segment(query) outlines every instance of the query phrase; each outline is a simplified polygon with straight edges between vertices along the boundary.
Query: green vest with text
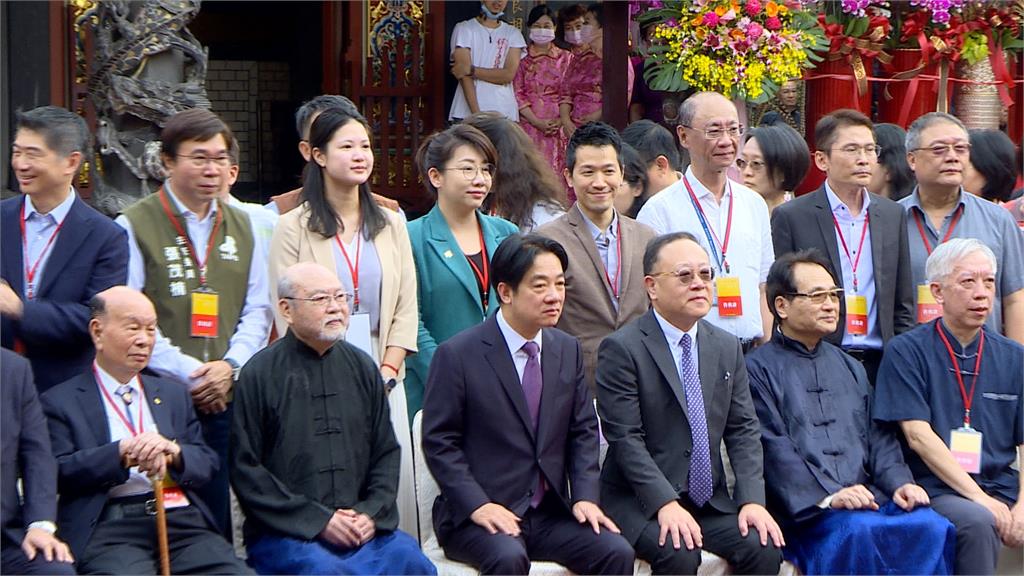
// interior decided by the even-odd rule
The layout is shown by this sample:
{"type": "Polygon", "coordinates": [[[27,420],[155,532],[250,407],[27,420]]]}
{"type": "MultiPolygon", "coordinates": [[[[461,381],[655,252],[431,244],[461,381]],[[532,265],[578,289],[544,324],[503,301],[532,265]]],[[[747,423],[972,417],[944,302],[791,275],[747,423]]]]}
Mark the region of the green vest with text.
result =
{"type": "MultiPolygon", "coordinates": [[[[187,224],[170,195],[166,195],[167,206],[178,223],[177,228],[171,221],[161,199],[163,188],[130,206],[123,214],[131,224],[137,244],[142,254],[145,272],[145,284],[143,291],[156,307],[160,332],[183,352],[203,362],[222,359],[227,351],[245,304],[254,243],[250,220],[244,212],[221,202],[216,203],[222,219],[213,239],[207,264],[206,281],[208,288],[216,293],[218,301],[217,334],[215,338],[192,337],[192,296],[200,287],[200,276],[197,262],[190,255],[190,242],[178,233],[178,228],[187,232],[187,224]]],[[[201,260],[207,254],[198,254],[201,260]]]]}

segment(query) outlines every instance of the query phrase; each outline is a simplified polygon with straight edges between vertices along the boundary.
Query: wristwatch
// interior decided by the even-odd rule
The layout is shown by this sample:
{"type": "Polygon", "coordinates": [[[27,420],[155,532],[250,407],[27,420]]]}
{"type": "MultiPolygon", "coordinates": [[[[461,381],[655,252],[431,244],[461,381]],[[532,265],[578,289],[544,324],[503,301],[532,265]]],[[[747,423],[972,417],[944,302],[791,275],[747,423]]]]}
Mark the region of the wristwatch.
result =
{"type": "Polygon", "coordinates": [[[224,361],[231,366],[232,370],[232,380],[236,382],[238,381],[240,370],[240,366],[236,360],[229,358],[224,358],[224,361]]]}

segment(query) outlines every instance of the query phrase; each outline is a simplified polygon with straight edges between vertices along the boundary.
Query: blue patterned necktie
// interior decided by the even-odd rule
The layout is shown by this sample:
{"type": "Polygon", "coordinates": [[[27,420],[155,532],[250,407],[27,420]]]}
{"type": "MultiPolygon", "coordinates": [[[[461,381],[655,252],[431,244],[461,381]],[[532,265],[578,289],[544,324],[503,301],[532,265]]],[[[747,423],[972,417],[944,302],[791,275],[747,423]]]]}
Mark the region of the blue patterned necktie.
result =
{"type": "MultiPolygon", "coordinates": [[[[528,359],[523,374],[521,383],[527,403],[534,431],[536,433],[538,425],[541,396],[543,385],[541,367],[539,361],[539,347],[536,342],[528,341],[522,346],[522,350],[528,355],[528,359]]],[[[531,499],[531,507],[536,508],[542,500],[546,487],[542,473],[539,473],[537,486],[531,499]]]]}
{"type": "Polygon", "coordinates": [[[133,401],[133,391],[132,387],[126,384],[122,384],[114,392],[121,398],[125,405],[125,411],[127,419],[130,425],[134,428],[135,424],[131,412],[131,405],[133,401]]]}
{"type": "Polygon", "coordinates": [[[689,475],[689,497],[696,506],[701,507],[711,498],[713,486],[707,423],[703,397],[697,366],[691,356],[692,341],[689,334],[684,334],[680,342],[682,353],[680,365],[680,373],[687,401],[688,417],[691,429],[692,447],[689,475]]]}

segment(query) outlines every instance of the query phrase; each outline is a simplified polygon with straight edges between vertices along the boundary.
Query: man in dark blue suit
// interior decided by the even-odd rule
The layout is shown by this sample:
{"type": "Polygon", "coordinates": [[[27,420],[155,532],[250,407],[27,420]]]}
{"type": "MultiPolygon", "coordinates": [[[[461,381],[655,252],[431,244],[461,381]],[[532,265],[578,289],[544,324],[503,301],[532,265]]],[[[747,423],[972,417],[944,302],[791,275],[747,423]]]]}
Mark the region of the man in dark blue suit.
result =
{"type": "Polygon", "coordinates": [[[23,195],[3,201],[0,205],[0,309],[2,346],[25,354],[32,363],[38,390],[42,392],[54,385],[82,372],[91,360],[93,351],[87,329],[89,319],[88,302],[97,292],[126,282],[128,261],[127,235],[125,231],[79,199],[71,185],[88,151],[89,136],[84,120],[78,115],[58,107],[46,106],[18,114],[16,138],[12,146],[11,164],[23,195]]]}
{"type": "Polygon", "coordinates": [[[157,377],[139,375],[151,357],[158,321],[152,303],[140,293],[120,285],[100,293],[91,301],[92,315],[88,328],[97,353],[94,364],[78,376],[49,390],[41,397],[58,466],[59,505],[58,524],[77,558],[78,573],[131,574],[155,574],[157,569],[156,534],[152,477],[162,477],[172,573],[248,574],[252,572],[235,556],[230,545],[216,532],[210,512],[194,491],[209,480],[217,468],[217,456],[202,440],[201,428],[186,388],[157,377]]]}
{"type": "Polygon", "coordinates": [[[500,310],[484,323],[463,331],[439,346],[433,358],[425,391],[423,414],[423,447],[427,462],[442,491],[433,508],[434,528],[447,557],[474,565],[484,574],[528,574],[531,560],[556,561],[578,574],[632,574],[634,557],[632,549],[599,506],[597,420],[585,378],[578,340],[556,329],[565,296],[566,253],[558,242],[537,235],[511,236],[502,242],[491,259],[490,280],[500,300],[500,310]]]}
{"type": "Polygon", "coordinates": [[[73,559],[67,545],[55,537],[57,497],[56,492],[57,480],[56,465],[51,450],[46,424],[33,381],[31,368],[27,360],[8,350],[0,349],[0,400],[2,439],[2,525],[0,553],[2,560],[0,572],[7,574],[75,574],[72,565],[73,559]],[[23,479],[24,503],[20,500],[17,488],[18,477],[23,479]]]}

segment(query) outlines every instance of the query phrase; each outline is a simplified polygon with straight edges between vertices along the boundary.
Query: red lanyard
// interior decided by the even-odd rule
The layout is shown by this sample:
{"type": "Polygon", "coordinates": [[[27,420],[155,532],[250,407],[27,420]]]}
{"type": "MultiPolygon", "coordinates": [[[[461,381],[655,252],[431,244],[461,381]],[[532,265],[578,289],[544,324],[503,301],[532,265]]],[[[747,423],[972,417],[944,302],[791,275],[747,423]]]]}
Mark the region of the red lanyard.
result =
{"type": "Polygon", "coordinates": [[[141,378],[136,377],[139,389],[139,401],[138,432],[118,406],[117,403],[106,389],[100,377],[95,363],[93,369],[95,379],[101,391],[111,407],[131,434],[135,436],[144,432],[143,405],[145,398],[141,378]]]}
{"type": "Polygon", "coordinates": [[[361,226],[357,228],[356,234],[357,240],[355,262],[354,266],[347,253],[347,251],[340,237],[340,231],[335,237],[336,242],[342,253],[345,260],[352,279],[353,291],[354,292],[353,299],[354,311],[358,311],[359,307],[359,263],[361,251],[361,226]]]}
{"type": "Polygon", "coordinates": [[[863,246],[869,225],[869,214],[866,214],[858,247],[856,259],[852,258],[840,226],[836,218],[834,212],[832,215],[835,227],[838,234],[843,248],[849,262],[851,262],[852,270],[854,293],[858,292],[858,283],[857,270],[860,259],[863,253],[863,246]]]}
{"type": "Polygon", "coordinates": [[[983,329],[980,336],[976,362],[975,363],[973,381],[969,396],[965,387],[959,363],[949,341],[944,332],[939,325],[942,321],[936,321],[935,325],[940,337],[948,352],[959,387],[965,408],[964,425],[969,428],[970,423],[970,413],[977,382],[980,372],[980,366],[982,357],[985,338],[983,329]]]}
{"type": "MultiPolygon", "coordinates": [[[[912,211],[921,238],[928,255],[931,255],[933,248],[927,238],[919,212],[912,211]]],[[[963,212],[964,205],[962,203],[955,212],[945,235],[940,244],[944,243],[950,239],[956,227],[963,212]]]]}
{"type": "Polygon", "coordinates": [[[616,272],[614,278],[610,277],[606,265],[604,268],[604,274],[611,288],[614,297],[618,301],[619,293],[619,283],[621,275],[622,254],[621,239],[621,220],[617,220],[617,232],[616,241],[618,257],[616,267],[616,272]]]}
{"type": "Polygon", "coordinates": [[[478,222],[478,227],[482,262],[483,266],[482,271],[467,255],[467,259],[480,284],[481,290],[482,307],[485,313],[488,309],[489,299],[489,264],[487,250],[483,236],[482,227],[478,222]]]}
{"type": "Polygon", "coordinates": [[[20,229],[22,238],[23,250],[23,257],[25,268],[25,276],[28,287],[26,295],[28,299],[34,299],[34,280],[39,267],[49,249],[50,249],[66,218],[58,224],[47,241],[34,264],[30,265],[29,260],[26,231],[25,206],[22,202],[20,216],[20,229]]]}
{"type": "Polygon", "coordinates": [[[720,268],[729,274],[729,267],[726,254],[731,235],[731,230],[735,198],[731,193],[731,185],[728,184],[730,193],[729,208],[724,241],[719,241],[717,235],[712,227],[708,225],[708,220],[685,174],[683,180],[684,184],[688,191],[694,205],[698,211],[707,239],[714,249],[716,243],[721,249],[721,259],[720,268]]]}
{"type": "Polygon", "coordinates": [[[208,240],[205,258],[201,261],[198,260],[198,256],[188,233],[182,228],[181,224],[174,215],[164,189],[160,188],[160,195],[161,203],[168,218],[174,227],[178,235],[183,238],[188,245],[190,256],[198,269],[200,284],[206,286],[206,265],[208,264],[214,243],[215,238],[220,226],[222,219],[222,213],[220,209],[216,210],[215,223],[208,240]]]}

